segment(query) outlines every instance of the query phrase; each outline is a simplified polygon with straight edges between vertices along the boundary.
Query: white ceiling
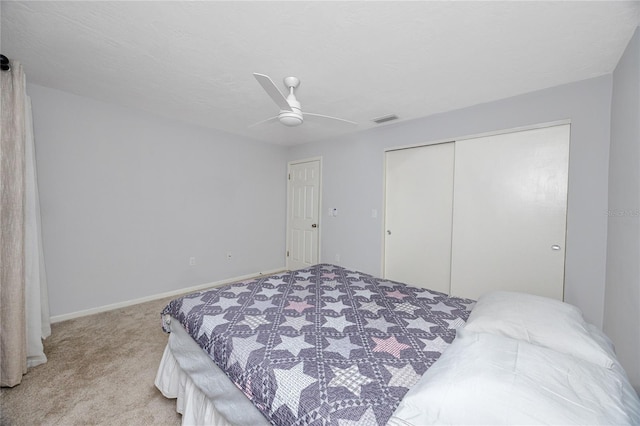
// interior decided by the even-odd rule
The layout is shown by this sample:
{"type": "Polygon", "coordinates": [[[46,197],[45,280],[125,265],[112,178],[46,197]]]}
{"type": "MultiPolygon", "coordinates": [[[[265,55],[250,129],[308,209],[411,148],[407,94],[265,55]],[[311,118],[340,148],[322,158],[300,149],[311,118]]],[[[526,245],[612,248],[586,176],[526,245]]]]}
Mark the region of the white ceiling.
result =
{"type": "Polygon", "coordinates": [[[480,1],[465,2],[407,1],[225,2],[9,1],[1,1],[2,54],[23,63],[29,82],[260,140],[289,145],[319,140],[374,127],[373,118],[393,113],[407,120],[611,73],[640,21],[640,2],[601,1],[516,2],[480,1]],[[336,116],[358,122],[358,126],[308,120],[300,127],[290,129],[276,122],[249,128],[250,124],[278,114],[278,108],[253,78],[252,72],[266,73],[280,86],[283,78],[292,75],[302,79],[297,95],[304,111],[336,116]]]}

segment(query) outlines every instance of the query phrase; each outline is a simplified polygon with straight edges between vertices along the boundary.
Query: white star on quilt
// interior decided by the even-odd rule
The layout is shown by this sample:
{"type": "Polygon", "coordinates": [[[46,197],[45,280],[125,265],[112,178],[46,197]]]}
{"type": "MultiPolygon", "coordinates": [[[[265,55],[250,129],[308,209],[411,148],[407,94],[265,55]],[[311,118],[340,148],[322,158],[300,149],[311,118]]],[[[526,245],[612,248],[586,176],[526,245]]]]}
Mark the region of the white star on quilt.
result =
{"type": "Polygon", "coordinates": [[[186,315],[195,307],[205,303],[201,300],[202,296],[199,297],[193,298],[183,298],[182,304],[180,310],[182,312],[186,315]]]}
{"type": "Polygon", "coordinates": [[[347,278],[351,278],[358,279],[358,281],[361,277],[362,276],[358,273],[347,273],[347,278]]]}
{"type": "Polygon", "coordinates": [[[238,296],[239,294],[251,291],[250,289],[245,286],[232,286],[228,288],[221,289],[221,291],[233,293],[234,295],[238,296]]]}
{"type": "Polygon", "coordinates": [[[227,298],[220,296],[218,301],[212,303],[212,306],[216,306],[220,307],[224,310],[226,310],[230,307],[235,306],[240,306],[240,305],[235,298],[227,298]]]}
{"type": "Polygon", "coordinates": [[[306,271],[302,272],[297,272],[295,273],[296,277],[300,277],[304,279],[305,280],[313,276],[313,273],[306,271]]]}
{"type": "Polygon", "coordinates": [[[385,317],[381,316],[380,318],[371,319],[365,317],[367,324],[363,328],[372,328],[376,330],[380,330],[386,333],[389,327],[397,326],[397,324],[387,321],[385,317]]]}
{"type": "Polygon", "coordinates": [[[248,325],[253,331],[261,325],[270,323],[270,321],[265,318],[264,315],[245,315],[244,319],[236,324],[241,325],[248,325]]]}
{"type": "Polygon", "coordinates": [[[285,350],[291,352],[294,356],[298,357],[302,350],[315,347],[313,344],[307,343],[304,339],[304,335],[294,336],[296,337],[291,337],[284,335],[280,336],[282,342],[274,347],[274,349],[285,350]]]}
{"type": "Polygon", "coordinates": [[[277,385],[273,402],[271,406],[272,412],[277,411],[281,406],[285,405],[290,408],[297,418],[301,392],[310,385],[317,382],[317,380],[303,372],[303,363],[301,362],[288,370],[282,369],[273,369],[277,385]]]}
{"type": "Polygon", "coordinates": [[[385,280],[381,280],[377,282],[380,287],[393,288],[395,287],[395,283],[385,280]]]}
{"type": "Polygon", "coordinates": [[[348,359],[352,350],[355,349],[361,349],[362,347],[358,345],[351,343],[349,336],[341,338],[336,338],[326,337],[327,341],[329,342],[329,346],[328,346],[322,350],[329,352],[334,352],[339,354],[343,357],[348,359]]]}
{"type": "Polygon", "coordinates": [[[377,295],[378,293],[372,291],[367,288],[365,288],[361,290],[357,290],[354,294],[355,297],[363,297],[368,300],[374,295],[377,295]]]}
{"type": "Polygon", "coordinates": [[[277,308],[277,306],[273,305],[272,301],[270,300],[260,300],[254,299],[254,303],[246,308],[254,308],[259,310],[263,312],[270,308],[277,308]]]}
{"type": "Polygon", "coordinates": [[[271,277],[264,282],[266,282],[273,285],[275,287],[276,287],[281,284],[286,284],[285,280],[279,277],[271,277]]]}
{"type": "Polygon", "coordinates": [[[280,325],[281,327],[286,326],[292,327],[298,331],[300,331],[302,327],[313,323],[307,320],[306,320],[305,316],[293,317],[291,317],[285,316],[286,320],[287,321],[280,325]]]}
{"type": "Polygon", "coordinates": [[[437,324],[432,323],[425,321],[423,318],[419,317],[418,318],[412,319],[408,319],[404,318],[403,320],[407,322],[409,324],[408,325],[404,327],[408,329],[410,328],[417,329],[424,331],[429,331],[431,327],[437,326],[437,324]]]}
{"type": "Polygon", "coordinates": [[[449,327],[447,328],[456,329],[462,327],[465,323],[463,319],[456,317],[458,318],[450,319],[442,318],[442,320],[448,323],[449,327]]]}
{"type": "Polygon", "coordinates": [[[352,287],[365,288],[367,285],[368,284],[362,281],[351,281],[350,283],[349,281],[349,286],[352,287]]]}
{"type": "Polygon", "coordinates": [[[307,297],[311,295],[311,294],[308,289],[304,288],[306,289],[295,289],[290,292],[288,296],[293,296],[297,297],[301,299],[305,299],[305,297],[307,297]]]}
{"type": "Polygon", "coordinates": [[[322,327],[325,328],[333,328],[343,333],[345,328],[354,324],[346,320],[346,316],[342,316],[336,317],[325,316],[326,322],[322,327]]]}
{"type": "Polygon", "coordinates": [[[321,309],[325,310],[329,310],[333,312],[337,312],[339,313],[346,309],[351,307],[346,305],[341,301],[333,302],[323,301],[324,305],[321,309]]]}
{"type": "Polygon", "coordinates": [[[269,298],[273,297],[274,295],[281,294],[281,292],[276,288],[271,289],[271,288],[262,287],[260,291],[261,292],[256,293],[256,295],[263,295],[269,298]]]}
{"type": "Polygon", "coordinates": [[[421,350],[424,352],[436,352],[441,353],[450,345],[439,336],[436,336],[436,338],[432,340],[424,338],[418,338],[421,342],[425,343],[425,347],[421,350]]]}
{"type": "Polygon", "coordinates": [[[400,387],[411,388],[418,381],[421,376],[417,374],[411,364],[407,364],[401,368],[397,368],[390,366],[385,366],[386,368],[392,376],[388,384],[390,386],[396,386],[400,387]]]}
{"type": "Polygon", "coordinates": [[[329,290],[323,288],[321,296],[325,296],[330,297],[336,300],[342,295],[344,294],[342,290],[340,288],[336,288],[329,290]]]}
{"type": "Polygon", "coordinates": [[[232,351],[229,357],[228,365],[238,362],[245,371],[247,362],[251,353],[257,349],[263,348],[264,344],[257,342],[258,334],[256,334],[245,338],[235,337],[231,338],[233,347],[232,351]]]}
{"type": "Polygon", "coordinates": [[[437,305],[432,305],[426,304],[430,307],[431,311],[436,311],[443,312],[447,314],[451,315],[453,310],[456,310],[460,308],[456,307],[452,307],[447,305],[441,301],[439,301],[437,305]]]}
{"type": "Polygon", "coordinates": [[[345,387],[352,393],[360,397],[361,390],[361,386],[372,382],[374,381],[370,378],[365,376],[360,373],[357,365],[355,364],[343,369],[336,366],[330,366],[334,376],[329,383],[327,387],[345,387]]]}
{"type": "Polygon", "coordinates": [[[197,338],[199,338],[204,334],[211,337],[211,333],[217,326],[228,323],[229,321],[223,318],[226,313],[224,311],[223,313],[211,315],[204,315],[203,318],[202,324],[198,331],[197,338]]]}

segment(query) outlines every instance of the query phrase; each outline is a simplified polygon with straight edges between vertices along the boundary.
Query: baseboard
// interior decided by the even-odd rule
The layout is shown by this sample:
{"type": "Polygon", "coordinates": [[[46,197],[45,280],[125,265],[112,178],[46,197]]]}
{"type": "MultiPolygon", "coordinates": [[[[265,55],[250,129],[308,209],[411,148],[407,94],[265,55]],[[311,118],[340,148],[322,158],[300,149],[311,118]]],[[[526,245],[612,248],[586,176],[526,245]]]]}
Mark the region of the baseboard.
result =
{"type": "Polygon", "coordinates": [[[99,313],[113,310],[142,303],[160,299],[184,294],[210,288],[217,287],[237,281],[241,281],[266,275],[270,275],[285,271],[287,269],[283,267],[282,268],[245,275],[191,287],[149,296],[117,303],[65,314],[50,317],[51,323],[55,323],[99,313]]]}

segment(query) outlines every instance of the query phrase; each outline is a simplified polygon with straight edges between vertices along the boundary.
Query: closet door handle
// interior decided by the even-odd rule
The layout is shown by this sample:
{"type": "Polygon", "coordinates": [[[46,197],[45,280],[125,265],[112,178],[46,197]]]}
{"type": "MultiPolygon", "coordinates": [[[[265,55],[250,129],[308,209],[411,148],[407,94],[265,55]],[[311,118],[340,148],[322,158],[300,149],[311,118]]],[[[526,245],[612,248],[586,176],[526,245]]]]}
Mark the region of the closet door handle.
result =
{"type": "Polygon", "coordinates": [[[391,231],[389,230],[386,231],[388,235],[391,235],[391,231]]]}
{"type": "Polygon", "coordinates": [[[557,251],[561,250],[561,246],[556,244],[555,244],[551,246],[551,248],[553,251],[557,251]]]}

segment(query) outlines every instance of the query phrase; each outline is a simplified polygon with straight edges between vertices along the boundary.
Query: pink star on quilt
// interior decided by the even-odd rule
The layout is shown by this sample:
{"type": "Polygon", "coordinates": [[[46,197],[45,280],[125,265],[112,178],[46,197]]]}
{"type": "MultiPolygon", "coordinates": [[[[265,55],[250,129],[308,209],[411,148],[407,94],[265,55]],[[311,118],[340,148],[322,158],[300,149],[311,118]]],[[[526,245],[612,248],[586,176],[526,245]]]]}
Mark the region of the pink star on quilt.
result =
{"type": "Polygon", "coordinates": [[[323,273],[322,276],[324,278],[335,279],[337,275],[334,273],[323,273]]]}
{"type": "Polygon", "coordinates": [[[386,352],[392,355],[398,359],[402,350],[410,347],[411,346],[398,342],[395,336],[392,336],[386,339],[380,338],[372,337],[376,345],[373,349],[374,352],[386,352]]]}
{"type": "Polygon", "coordinates": [[[306,309],[310,308],[314,306],[309,304],[305,301],[298,302],[296,301],[289,301],[289,303],[285,309],[291,309],[295,310],[299,313],[301,313],[306,309]]]}
{"type": "Polygon", "coordinates": [[[398,290],[394,290],[393,292],[387,292],[386,295],[397,299],[404,299],[405,297],[409,297],[407,295],[403,293],[398,290]]]}

